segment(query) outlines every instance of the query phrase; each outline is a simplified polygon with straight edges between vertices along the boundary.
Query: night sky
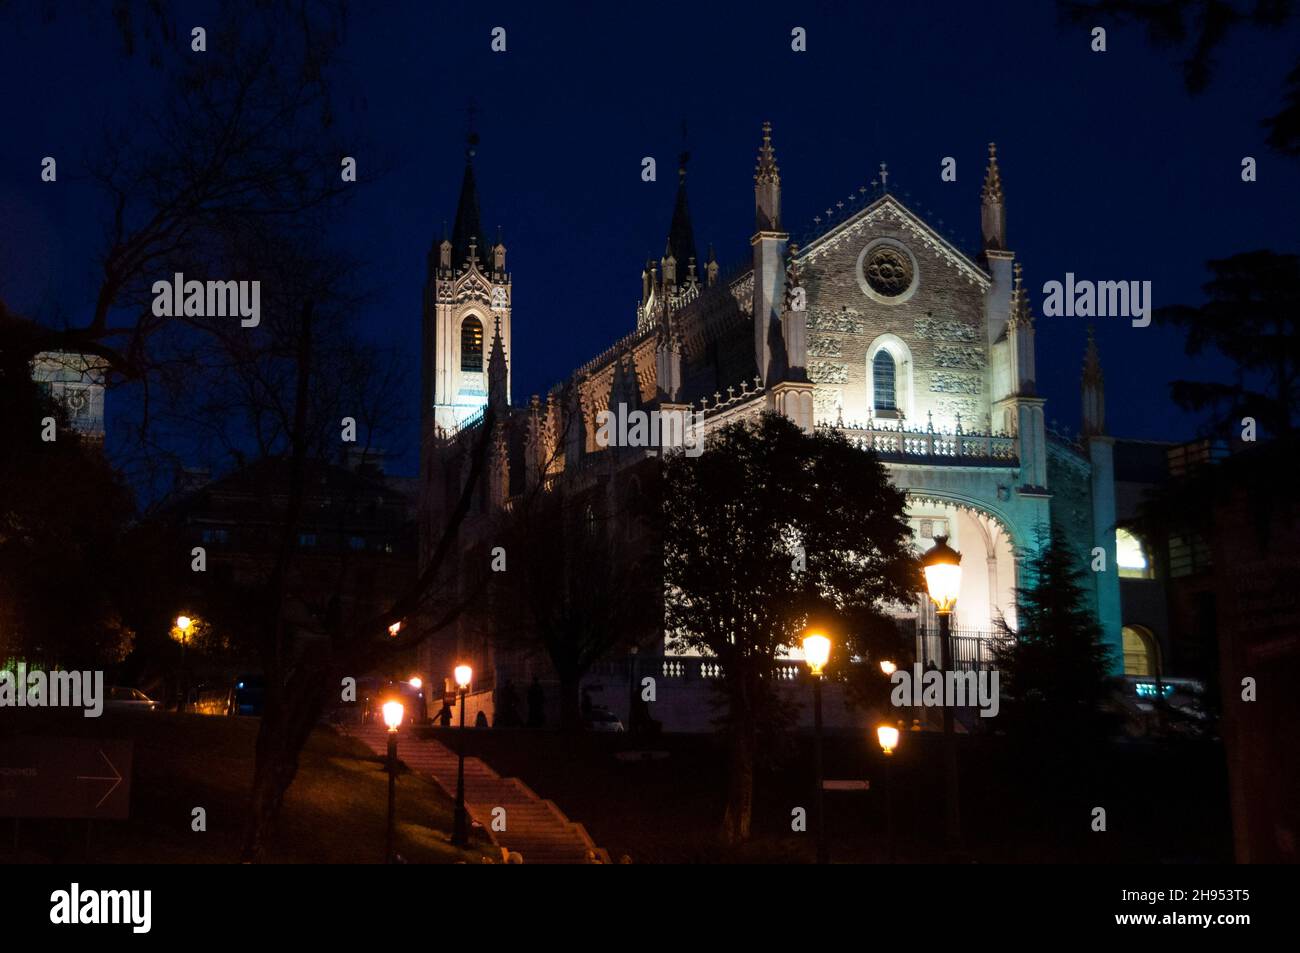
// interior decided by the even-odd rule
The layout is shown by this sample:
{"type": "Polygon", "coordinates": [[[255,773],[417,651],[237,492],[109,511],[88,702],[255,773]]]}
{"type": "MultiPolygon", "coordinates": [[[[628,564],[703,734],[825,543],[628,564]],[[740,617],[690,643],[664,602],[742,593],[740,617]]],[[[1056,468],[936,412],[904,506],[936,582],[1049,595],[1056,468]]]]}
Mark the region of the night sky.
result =
{"type": "MultiPolygon", "coordinates": [[[[533,5],[485,4],[468,12],[424,2],[352,10],[341,87],[345,129],[355,129],[361,190],[337,239],[371,262],[368,283],[380,291],[362,319],[367,334],[398,349],[409,365],[407,422],[397,470],[414,472],[421,298],[428,249],[452,218],[463,168],[467,100],[477,102],[478,174],[484,226],[490,238],[501,225],[514,284],[514,400],[522,403],[633,327],[643,261],[663,253],[686,123],[691,208],[701,255],[711,242],[724,268],[748,256],[753,220],[753,165],[763,119],[771,119],[782,175],[786,226],[802,239],[814,216],[869,182],[887,161],[891,190],[969,254],[976,249],[986,142],[997,140],[1007,198],[1009,244],[1023,263],[1038,319],[1038,381],[1050,419],[1077,430],[1085,318],[1042,318],[1042,283],[1050,279],[1151,280],[1155,305],[1200,301],[1205,260],[1257,248],[1300,252],[1300,164],[1268,151],[1259,121],[1276,110],[1300,33],[1236,35],[1222,51],[1211,88],[1195,99],[1184,92],[1175,54],[1153,50],[1137,28],[1111,28],[1106,54],[1090,52],[1088,27],[1062,24],[1052,3],[953,6],[930,3],[820,5],[810,13],[787,4],[681,5],[585,4],[562,14],[533,5]],[[508,53],[490,52],[490,30],[499,24],[508,30],[508,53]],[[1258,182],[1241,183],[1240,162],[1247,154],[1259,160],[1258,182]],[[940,159],[951,154],[958,162],[956,183],[940,182],[940,159]],[[808,53],[790,52],[790,29],[808,30],[808,53]],[[641,182],[641,157],[657,158],[658,182],[641,182]],[[381,181],[366,183],[367,170],[388,167],[381,181]]],[[[8,34],[0,61],[0,88],[6,90],[0,164],[0,298],[22,313],[80,318],[91,309],[102,219],[92,191],[73,174],[103,125],[126,122],[154,93],[147,65],[123,60],[109,18],[86,14],[8,34]],[[40,183],[40,158],[59,157],[58,184],[40,183]]],[[[1223,359],[1187,359],[1174,333],[1113,318],[1098,320],[1109,428],[1116,436],[1180,440],[1196,429],[1167,399],[1169,379],[1224,376],[1223,359]]],[[[109,395],[111,449],[114,417],[134,409],[109,395]]]]}

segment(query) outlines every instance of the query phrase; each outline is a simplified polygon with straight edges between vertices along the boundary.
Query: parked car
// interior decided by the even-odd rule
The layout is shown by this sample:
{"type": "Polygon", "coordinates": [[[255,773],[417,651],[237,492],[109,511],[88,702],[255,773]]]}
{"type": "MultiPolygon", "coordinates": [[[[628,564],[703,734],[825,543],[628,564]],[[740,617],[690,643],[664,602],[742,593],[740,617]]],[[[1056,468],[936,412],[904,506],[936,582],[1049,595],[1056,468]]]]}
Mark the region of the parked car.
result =
{"type": "Polygon", "coordinates": [[[110,688],[104,706],[106,710],[121,711],[159,711],[159,703],[152,699],[139,689],[115,686],[110,688]]]}
{"type": "Polygon", "coordinates": [[[600,732],[624,732],[625,728],[620,719],[610,710],[601,706],[593,706],[584,716],[583,721],[585,730],[600,732]]]}

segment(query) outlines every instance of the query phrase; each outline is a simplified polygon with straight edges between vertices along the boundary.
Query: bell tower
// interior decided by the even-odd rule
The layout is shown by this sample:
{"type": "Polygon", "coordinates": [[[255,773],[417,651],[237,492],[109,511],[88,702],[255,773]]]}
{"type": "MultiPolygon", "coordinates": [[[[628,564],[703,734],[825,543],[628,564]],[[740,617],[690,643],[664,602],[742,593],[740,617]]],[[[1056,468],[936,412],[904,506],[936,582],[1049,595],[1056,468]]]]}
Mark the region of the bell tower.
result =
{"type": "Polygon", "coordinates": [[[448,437],[484,410],[489,400],[489,350],[498,332],[506,361],[505,395],[508,404],[510,394],[511,336],[511,281],[506,269],[506,249],[498,232],[495,242],[488,244],[481,223],[474,167],[478,137],[471,133],[467,141],[465,168],[451,237],[445,236],[429,250],[423,305],[422,386],[421,418],[426,437],[448,437]]]}

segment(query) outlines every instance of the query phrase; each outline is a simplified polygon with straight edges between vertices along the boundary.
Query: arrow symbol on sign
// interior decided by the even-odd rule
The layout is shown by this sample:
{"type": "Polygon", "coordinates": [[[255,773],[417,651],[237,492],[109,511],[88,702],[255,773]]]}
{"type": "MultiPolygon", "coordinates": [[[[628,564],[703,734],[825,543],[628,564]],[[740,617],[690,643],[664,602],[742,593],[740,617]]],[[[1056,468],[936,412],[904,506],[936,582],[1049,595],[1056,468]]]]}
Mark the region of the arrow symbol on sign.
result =
{"type": "Polygon", "coordinates": [[[115,767],[102,750],[98,750],[100,755],[113,773],[113,777],[80,776],[76,776],[76,780],[109,781],[114,782],[105,794],[96,805],[96,809],[102,806],[121,783],[122,777],[115,767]]]}

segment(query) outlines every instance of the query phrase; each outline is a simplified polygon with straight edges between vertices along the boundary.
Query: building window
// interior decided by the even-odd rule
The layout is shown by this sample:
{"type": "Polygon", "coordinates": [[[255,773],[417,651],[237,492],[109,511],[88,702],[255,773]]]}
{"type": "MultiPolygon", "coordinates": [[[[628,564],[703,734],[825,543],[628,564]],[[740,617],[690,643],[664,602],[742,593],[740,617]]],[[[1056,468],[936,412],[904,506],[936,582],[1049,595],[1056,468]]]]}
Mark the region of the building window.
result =
{"type": "Polygon", "coordinates": [[[1179,578],[1206,572],[1212,568],[1211,550],[1203,537],[1195,533],[1184,535],[1171,535],[1168,540],[1169,550],[1169,573],[1171,577],[1179,578]]]}
{"type": "Polygon", "coordinates": [[[358,550],[364,550],[366,543],[365,538],[360,536],[351,536],[349,539],[349,548],[355,551],[358,550]]]}
{"type": "Polygon", "coordinates": [[[462,321],[461,342],[461,370],[471,372],[481,372],[483,368],[483,326],[477,318],[471,316],[462,321]]]}
{"type": "Polygon", "coordinates": [[[1122,631],[1122,641],[1124,674],[1136,676],[1155,676],[1158,671],[1158,650],[1154,638],[1149,631],[1139,626],[1123,626],[1122,631]]]}
{"type": "Polygon", "coordinates": [[[896,382],[896,366],[893,356],[889,351],[882,349],[875,356],[872,363],[873,373],[873,396],[875,411],[897,411],[896,382]]]}
{"type": "Polygon", "coordinates": [[[1130,531],[1120,527],[1116,532],[1116,563],[1119,577],[1126,578],[1148,579],[1153,578],[1151,561],[1142,541],[1130,531]]]}
{"type": "Polygon", "coordinates": [[[299,546],[304,548],[311,547],[315,547],[317,544],[317,538],[316,534],[310,533],[300,533],[298,539],[299,546]]]}

